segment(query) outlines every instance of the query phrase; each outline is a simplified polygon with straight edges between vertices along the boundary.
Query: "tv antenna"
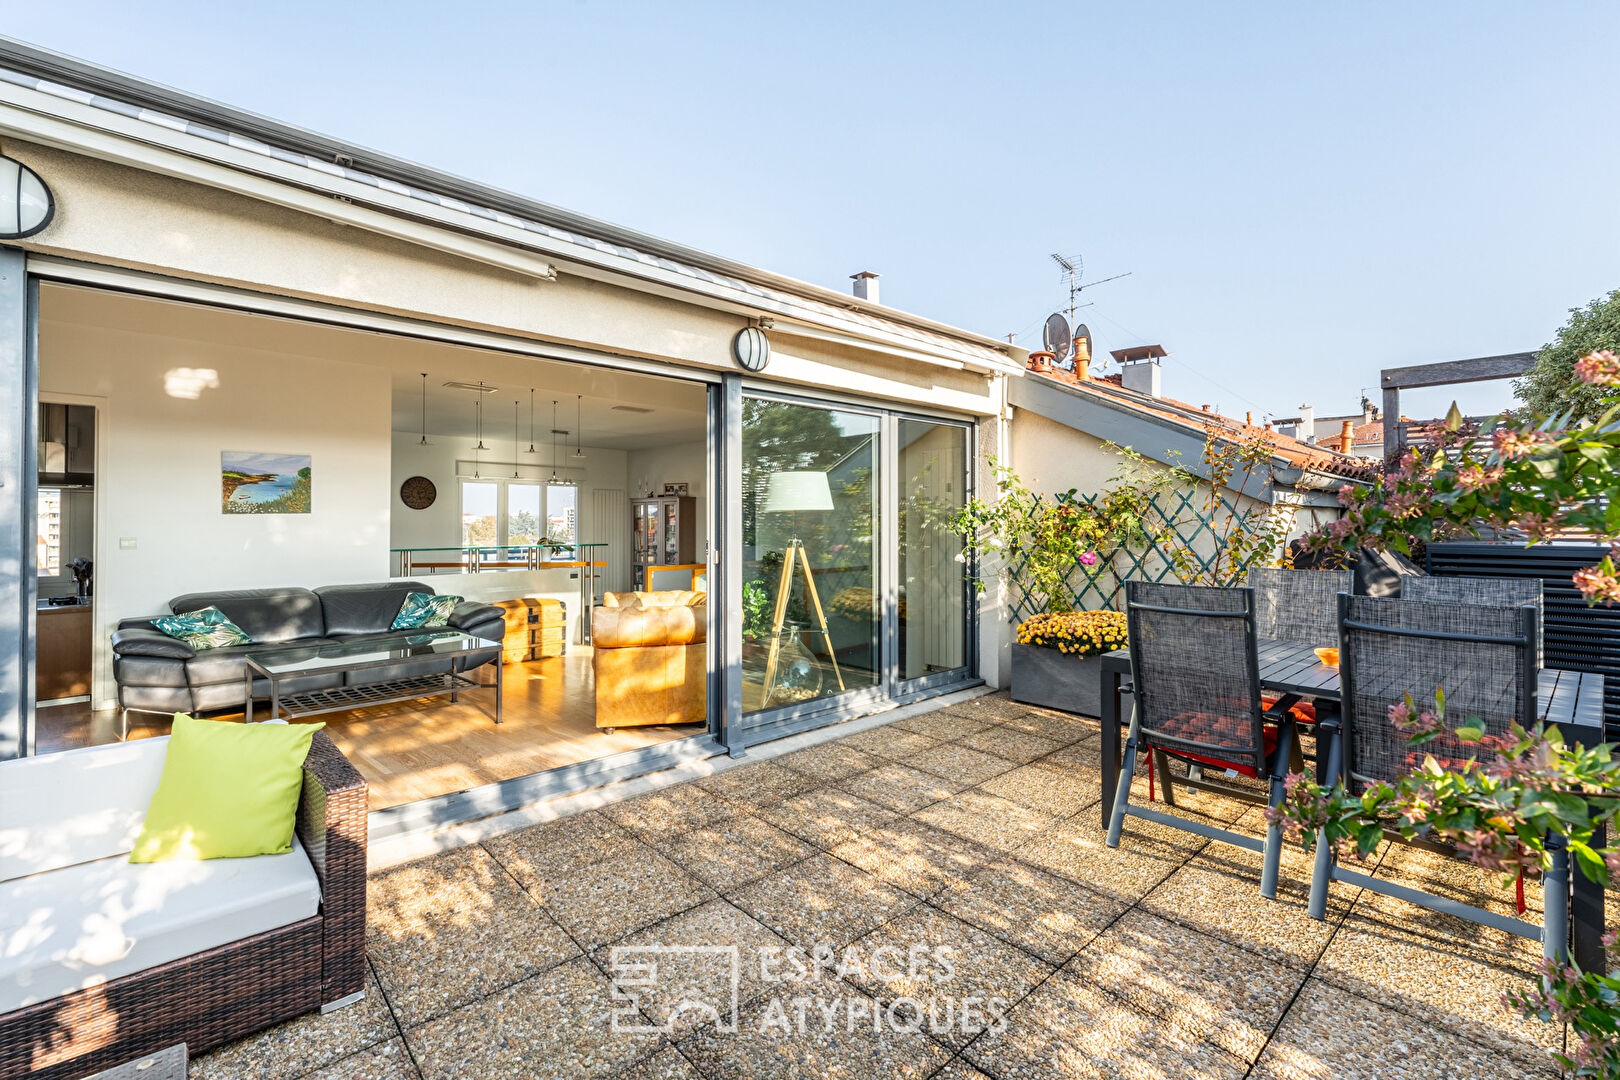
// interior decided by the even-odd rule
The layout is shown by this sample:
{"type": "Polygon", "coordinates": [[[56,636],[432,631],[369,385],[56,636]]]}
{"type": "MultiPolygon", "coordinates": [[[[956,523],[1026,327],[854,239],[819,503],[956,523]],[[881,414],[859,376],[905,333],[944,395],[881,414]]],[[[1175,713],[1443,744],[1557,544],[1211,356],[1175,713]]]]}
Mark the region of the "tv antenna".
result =
{"type": "Polygon", "coordinates": [[[1063,269],[1063,281],[1069,292],[1068,315],[1069,322],[1073,324],[1075,311],[1078,307],[1089,306],[1077,304],[1077,297],[1085,289],[1106,282],[1130,276],[1132,272],[1127,272],[1088,282],[1083,280],[1084,267],[1083,256],[1067,257],[1059,253],[1052,253],[1049,257],[1063,269]]]}

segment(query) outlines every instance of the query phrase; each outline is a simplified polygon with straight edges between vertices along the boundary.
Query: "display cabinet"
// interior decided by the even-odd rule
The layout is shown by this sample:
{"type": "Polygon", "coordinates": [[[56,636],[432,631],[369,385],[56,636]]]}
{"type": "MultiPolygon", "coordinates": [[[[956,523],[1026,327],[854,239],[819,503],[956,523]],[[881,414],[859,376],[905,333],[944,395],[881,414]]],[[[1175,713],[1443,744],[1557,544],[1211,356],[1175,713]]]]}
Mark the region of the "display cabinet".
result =
{"type": "Polygon", "coordinates": [[[651,588],[648,578],[648,567],[693,563],[697,561],[696,542],[696,498],[691,496],[662,496],[631,499],[633,536],[632,557],[635,591],[647,591],[651,588]]]}

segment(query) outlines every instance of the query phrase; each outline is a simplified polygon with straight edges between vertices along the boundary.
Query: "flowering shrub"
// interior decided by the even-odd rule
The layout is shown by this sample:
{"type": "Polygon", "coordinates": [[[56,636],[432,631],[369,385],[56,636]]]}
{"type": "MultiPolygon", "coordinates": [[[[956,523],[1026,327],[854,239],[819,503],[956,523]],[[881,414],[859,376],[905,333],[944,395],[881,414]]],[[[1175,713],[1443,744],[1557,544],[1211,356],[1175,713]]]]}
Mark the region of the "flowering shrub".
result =
{"type": "MultiPolygon", "coordinates": [[[[1459,854],[1483,868],[1503,872],[1509,881],[1522,872],[1548,869],[1547,837],[1561,838],[1580,874],[1605,886],[1620,870],[1620,846],[1593,847],[1595,832],[1604,826],[1613,829],[1620,814],[1620,763],[1609,745],[1571,748],[1558,733],[1514,727],[1508,737],[1485,735],[1477,721],[1448,727],[1443,692],[1437,690],[1432,705],[1417,706],[1410,694],[1390,708],[1389,718],[1414,747],[1428,750],[1420,767],[1393,783],[1374,783],[1357,797],[1337,783],[1330,791],[1300,772],[1286,778],[1284,803],[1267,816],[1310,851],[1320,829],[1326,842],[1366,859],[1390,828],[1409,840],[1417,836],[1454,844],[1459,854]]],[[[1568,964],[1548,966],[1542,986],[1506,997],[1507,1003],[1529,1016],[1569,1024],[1576,1039],[1573,1055],[1554,1055],[1575,1076],[1620,1080],[1620,982],[1602,972],[1582,972],[1568,964]]]]}
{"type": "MultiPolygon", "coordinates": [[[[1522,529],[1534,543],[1565,529],[1581,529],[1610,540],[1620,536],[1620,404],[1613,404],[1596,421],[1576,421],[1573,412],[1501,424],[1488,439],[1468,430],[1455,410],[1437,435],[1438,447],[1426,457],[1411,449],[1376,483],[1363,488],[1347,485],[1338,493],[1345,515],[1306,542],[1314,548],[1373,546],[1391,547],[1410,555],[1417,544],[1452,535],[1477,533],[1479,526],[1522,529]]],[[[1615,544],[1598,564],[1575,573],[1573,581],[1590,602],[1620,602],[1620,544],[1615,544]]],[[[1588,354],[1576,364],[1576,373],[1586,384],[1611,390],[1620,386],[1620,357],[1608,350],[1588,354]]]]}
{"type": "Polygon", "coordinates": [[[1038,614],[1019,624],[1016,640],[1022,644],[1056,649],[1067,654],[1088,657],[1127,647],[1126,613],[1109,610],[1038,614]]]}

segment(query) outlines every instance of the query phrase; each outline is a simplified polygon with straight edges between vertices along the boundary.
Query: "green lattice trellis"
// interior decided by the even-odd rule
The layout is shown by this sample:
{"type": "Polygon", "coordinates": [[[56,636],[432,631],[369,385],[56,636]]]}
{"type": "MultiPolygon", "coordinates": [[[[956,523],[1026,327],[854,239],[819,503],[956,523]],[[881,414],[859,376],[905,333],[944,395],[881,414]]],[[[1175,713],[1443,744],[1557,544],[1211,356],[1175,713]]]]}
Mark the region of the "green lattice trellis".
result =
{"type": "MultiPolygon", "coordinates": [[[[1096,565],[1090,568],[1076,562],[1066,580],[1070,583],[1072,604],[1078,609],[1119,608],[1125,580],[1134,578],[1157,582],[1179,580],[1169,550],[1157,528],[1153,536],[1101,555],[1096,565]]],[[[1161,529],[1167,529],[1175,538],[1175,545],[1190,553],[1199,570],[1207,572],[1213,564],[1220,537],[1216,521],[1226,522],[1228,515],[1243,513],[1225,493],[1219,495],[1221,506],[1212,515],[1206,512],[1207,491],[1169,489],[1150,496],[1151,515],[1161,529]]],[[[1010,586],[1011,590],[1010,619],[1015,623],[1048,609],[1044,598],[1027,590],[1023,570],[1028,561],[1027,553],[1019,552],[1011,556],[1010,586]]],[[[1075,501],[1092,505],[1096,496],[1074,496],[1075,501]]]]}

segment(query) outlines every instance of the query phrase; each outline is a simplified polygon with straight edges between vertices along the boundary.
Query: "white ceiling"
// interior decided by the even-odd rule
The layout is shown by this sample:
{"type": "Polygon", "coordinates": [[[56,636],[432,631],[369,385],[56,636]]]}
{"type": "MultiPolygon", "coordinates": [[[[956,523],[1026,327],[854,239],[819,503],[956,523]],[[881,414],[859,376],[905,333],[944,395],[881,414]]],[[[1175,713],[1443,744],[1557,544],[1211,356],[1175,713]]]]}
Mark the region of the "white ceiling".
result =
{"type": "Polygon", "coordinates": [[[446,388],[444,382],[483,382],[497,389],[484,395],[484,439],[497,452],[512,445],[517,402],[519,447],[529,446],[529,390],[534,389],[534,441],[538,451],[550,450],[552,399],[558,400],[556,427],[569,433],[558,440],[573,445],[576,427],[583,432],[583,446],[632,450],[702,440],[706,432],[706,388],[699,383],[427,341],[72,286],[45,285],[40,298],[43,322],[86,324],[233,348],[249,348],[386,368],[390,374],[393,426],[395,431],[420,432],[423,423],[422,372],[426,372],[426,428],[429,436],[470,438],[474,435],[473,392],[446,388]],[[626,405],[652,410],[641,414],[613,408],[626,405]]]}

